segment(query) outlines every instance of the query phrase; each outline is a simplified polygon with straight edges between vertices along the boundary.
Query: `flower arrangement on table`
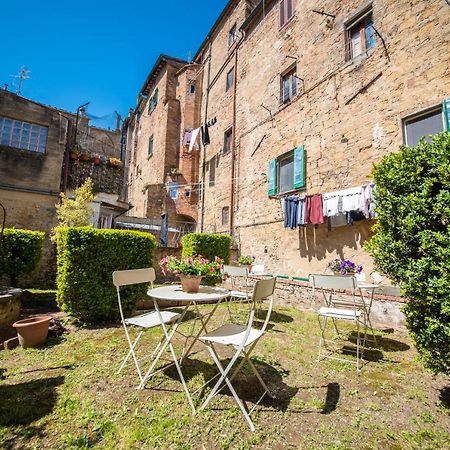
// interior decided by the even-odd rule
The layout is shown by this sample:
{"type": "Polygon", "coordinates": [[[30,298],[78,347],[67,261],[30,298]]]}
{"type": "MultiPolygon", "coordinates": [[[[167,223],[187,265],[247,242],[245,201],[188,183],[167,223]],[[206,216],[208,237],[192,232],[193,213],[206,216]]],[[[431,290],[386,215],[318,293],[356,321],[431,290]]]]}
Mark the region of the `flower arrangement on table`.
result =
{"type": "Polygon", "coordinates": [[[223,264],[223,260],[216,256],[214,261],[210,261],[202,256],[200,255],[195,257],[185,257],[167,256],[161,259],[159,263],[161,269],[164,274],[169,273],[180,276],[183,290],[187,292],[198,292],[199,287],[202,277],[209,275],[220,275],[223,264]]]}
{"type": "Polygon", "coordinates": [[[251,266],[254,262],[255,261],[255,257],[253,256],[245,255],[241,255],[238,259],[238,263],[241,265],[247,266],[251,266]]]}
{"type": "Polygon", "coordinates": [[[363,269],[362,265],[358,265],[348,259],[344,260],[339,259],[335,259],[329,263],[328,266],[335,274],[344,275],[352,275],[361,273],[363,269]]]}

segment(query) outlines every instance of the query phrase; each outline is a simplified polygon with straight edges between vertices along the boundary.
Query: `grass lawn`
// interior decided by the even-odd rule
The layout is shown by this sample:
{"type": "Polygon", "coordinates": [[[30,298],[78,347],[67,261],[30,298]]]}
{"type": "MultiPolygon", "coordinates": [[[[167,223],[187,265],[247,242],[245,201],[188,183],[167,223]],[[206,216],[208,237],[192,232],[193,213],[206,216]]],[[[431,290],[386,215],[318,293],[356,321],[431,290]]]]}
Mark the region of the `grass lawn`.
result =
{"type": "MultiPolygon", "coordinates": [[[[193,416],[174,370],[169,369],[150,380],[145,390],[136,391],[137,377],[130,367],[117,376],[115,372],[127,348],[122,329],[116,326],[93,329],[74,329],[62,339],[50,341],[44,349],[0,351],[0,365],[3,375],[0,385],[0,447],[5,449],[42,448],[127,448],[201,449],[230,448],[373,449],[449,449],[450,435],[450,381],[443,377],[434,377],[422,367],[407,335],[400,333],[380,335],[380,347],[368,353],[370,361],[358,376],[353,365],[329,360],[316,363],[318,332],[316,315],[289,308],[277,308],[272,316],[271,329],[259,344],[255,353],[257,367],[277,396],[275,400],[266,397],[252,415],[257,429],[255,434],[250,432],[244,419],[228,390],[213,401],[211,408],[193,416]]],[[[183,367],[191,392],[215,372],[215,367],[205,351],[194,355],[183,367]]],[[[259,386],[252,374],[243,371],[235,383],[250,408],[259,397],[259,386]]],[[[162,331],[156,329],[146,333],[144,339],[148,349],[152,349],[162,331]]],[[[220,321],[220,313],[213,320],[220,321]]]]}

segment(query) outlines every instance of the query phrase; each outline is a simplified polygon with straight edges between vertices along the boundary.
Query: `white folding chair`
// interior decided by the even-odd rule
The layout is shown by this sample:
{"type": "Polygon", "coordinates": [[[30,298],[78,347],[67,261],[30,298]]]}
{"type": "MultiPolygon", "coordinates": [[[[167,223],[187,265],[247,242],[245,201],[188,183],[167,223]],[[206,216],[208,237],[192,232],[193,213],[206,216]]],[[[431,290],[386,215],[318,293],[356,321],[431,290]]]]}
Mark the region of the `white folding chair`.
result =
{"type": "Polygon", "coordinates": [[[205,343],[211,356],[218,368],[220,373],[220,377],[201,406],[202,411],[219,392],[223,387],[228,386],[235,400],[253,432],[255,428],[250,416],[252,412],[266,394],[274,398],[273,394],[269,390],[250,358],[251,353],[260,339],[265,333],[273,307],[273,297],[276,281],[275,277],[270,279],[260,280],[256,282],[251,299],[252,304],[246,326],[232,323],[225,324],[214,330],[198,338],[205,343]],[[242,401],[237,394],[231,382],[240,371],[245,362],[247,362],[265,391],[250,411],[247,411],[242,401]],[[216,350],[213,344],[220,344],[234,348],[235,353],[225,368],[222,365],[216,350]],[[260,303],[270,298],[266,317],[260,329],[254,326],[255,313],[260,303]],[[241,354],[243,355],[242,361],[237,366],[229,378],[230,372],[241,354]]]}
{"type": "MultiPolygon", "coordinates": [[[[152,268],[145,268],[132,270],[116,271],[113,274],[113,282],[116,287],[117,291],[119,310],[127,341],[130,349],[123,361],[117,373],[120,373],[132,356],[141,384],[143,380],[142,374],[135,351],[138,343],[145,329],[153,328],[161,325],[161,321],[156,311],[151,312],[128,318],[124,317],[120,292],[120,287],[144,283],[148,283],[152,289],[155,278],[155,270],[152,268]],[[128,326],[133,326],[141,329],[133,343],[129,335],[128,326]]],[[[161,317],[164,323],[170,323],[175,321],[179,316],[179,314],[171,311],[161,311],[161,317]]],[[[162,345],[164,338],[162,338],[153,352],[150,357],[154,355],[162,345]]]]}
{"type": "Polygon", "coordinates": [[[253,266],[252,264],[252,269],[250,275],[254,274],[255,275],[261,275],[265,273],[265,268],[264,264],[254,264],[253,266]]]}
{"type": "Polygon", "coordinates": [[[367,327],[363,311],[356,295],[357,281],[355,277],[351,276],[321,275],[323,274],[309,274],[309,280],[314,292],[318,289],[322,292],[325,306],[320,307],[317,312],[321,333],[319,344],[319,352],[318,361],[327,358],[351,363],[355,363],[350,360],[334,356],[335,352],[330,350],[326,345],[331,341],[325,337],[328,319],[332,320],[335,332],[339,336],[339,331],[337,327],[336,321],[339,320],[351,321],[355,323],[357,328],[356,353],[356,367],[358,372],[360,371],[361,355],[361,348],[365,346],[366,332],[367,327]],[[336,298],[336,291],[344,290],[351,291],[352,301],[343,301],[336,298]],[[365,328],[364,339],[361,347],[360,325],[361,323],[365,328]],[[322,353],[323,348],[329,353],[322,353]]]}
{"type": "Polygon", "coordinates": [[[251,296],[251,288],[248,282],[248,270],[246,267],[238,266],[224,265],[222,269],[223,278],[230,282],[229,283],[231,287],[230,293],[230,297],[248,300],[251,296]]]}

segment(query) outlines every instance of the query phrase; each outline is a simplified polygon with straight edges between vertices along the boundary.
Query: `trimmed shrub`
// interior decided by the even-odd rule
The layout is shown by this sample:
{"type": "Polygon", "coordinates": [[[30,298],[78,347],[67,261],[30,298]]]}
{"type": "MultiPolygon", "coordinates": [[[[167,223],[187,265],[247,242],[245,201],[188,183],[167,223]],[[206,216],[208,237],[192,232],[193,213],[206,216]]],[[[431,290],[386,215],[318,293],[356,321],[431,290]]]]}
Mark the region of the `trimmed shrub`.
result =
{"type": "Polygon", "coordinates": [[[408,328],[425,365],[435,372],[450,374],[450,184],[450,133],[442,133],[435,136],[430,144],[423,140],[415,148],[401,147],[399,152],[385,156],[373,170],[374,180],[377,185],[376,195],[378,220],[374,228],[375,234],[366,246],[373,256],[378,267],[402,288],[402,292],[409,300],[404,309],[408,328]]]}
{"type": "Polygon", "coordinates": [[[19,229],[4,229],[3,241],[0,237],[0,275],[6,274],[9,277],[11,285],[15,286],[20,276],[30,273],[36,268],[42,255],[42,251],[45,234],[44,232],[19,229]]]}
{"type": "MultiPolygon", "coordinates": [[[[220,258],[224,261],[224,264],[229,264],[230,260],[232,239],[230,235],[220,234],[196,233],[191,233],[184,236],[181,241],[182,245],[182,256],[185,257],[201,255],[213,262],[216,256],[220,258]]],[[[212,276],[206,276],[201,284],[214,285],[221,282],[221,278],[220,275],[214,275],[212,276]]]]}
{"type": "MultiPolygon", "coordinates": [[[[156,240],[152,234],[134,231],[97,229],[90,227],[81,227],[73,228],[57,227],[56,232],[57,256],[57,302],[62,309],[82,322],[95,323],[117,320],[120,316],[118,306],[116,289],[112,281],[112,273],[117,270],[125,270],[151,267],[156,246],[156,240]]],[[[121,297],[124,314],[129,315],[137,300],[144,297],[148,287],[144,285],[140,285],[121,288],[121,297]]]]}

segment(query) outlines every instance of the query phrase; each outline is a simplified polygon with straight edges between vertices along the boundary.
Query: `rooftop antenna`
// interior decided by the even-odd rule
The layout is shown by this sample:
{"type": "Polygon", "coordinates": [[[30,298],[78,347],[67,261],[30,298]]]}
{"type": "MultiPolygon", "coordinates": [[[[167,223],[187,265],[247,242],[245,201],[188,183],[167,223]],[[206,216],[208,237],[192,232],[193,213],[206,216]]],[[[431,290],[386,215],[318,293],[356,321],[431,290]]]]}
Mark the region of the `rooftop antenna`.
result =
{"type": "MultiPolygon", "coordinates": [[[[21,66],[20,70],[18,75],[12,75],[10,76],[14,79],[19,79],[18,86],[16,92],[17,95],[20,95],[22,90],[23,82],[27,79],[31,78],[28,74],[32,72],[29,70],[27,70],[25,66],[21,66]]],[[[14,82],[13,80],[13,84],[14,86],[14,82]]]]}

